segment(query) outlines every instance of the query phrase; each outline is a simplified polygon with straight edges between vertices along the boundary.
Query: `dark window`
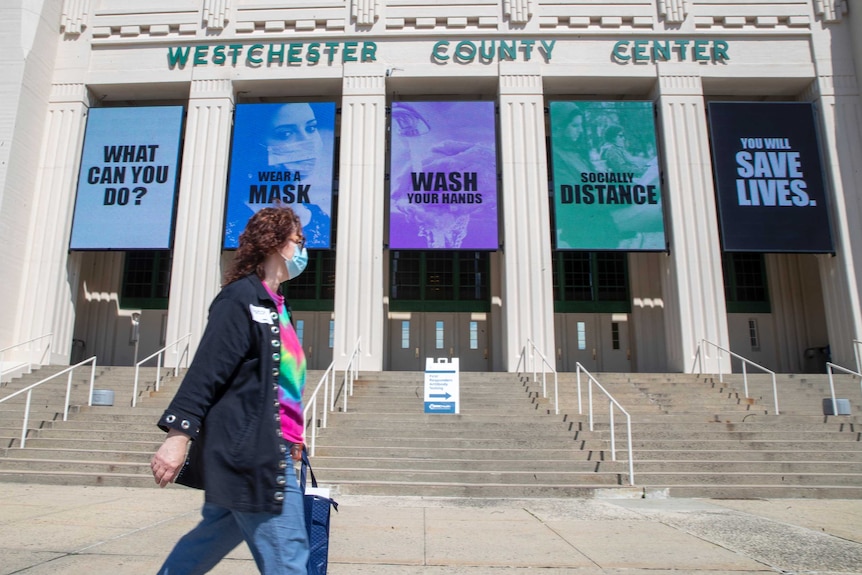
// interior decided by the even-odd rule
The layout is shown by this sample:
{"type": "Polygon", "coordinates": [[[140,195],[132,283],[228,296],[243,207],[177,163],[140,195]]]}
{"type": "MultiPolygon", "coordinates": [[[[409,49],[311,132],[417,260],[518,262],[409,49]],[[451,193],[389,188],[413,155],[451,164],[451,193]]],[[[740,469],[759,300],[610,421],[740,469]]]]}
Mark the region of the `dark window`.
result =
{"type": "Polygon", "coordinates": [[[391,251],[390,256],[390,309],[397,311],[489,311],[489,252],[455,251],[436,251],[391,251]]]}
{"type": "Polygon", "coordinates": [[[723,254],[723,266],[726,302],[728,313],[770,313],[770,308],[764,258],[763,254],[755,253],[727,253],[723,254]]]}
{"type": "Polygon", "coordinates": [[[614,313],[628,313],[630,309],[628,287],[627,254],[623,252],[598,252],[554,251],[553,284],[555,303],[555,311],[565,313],[587,313],[591,312],[614,313]]]}
{"type": "Polygon", "coordinates": [[[171,256],[170,251],[127,251],[125,257],[120,306],[127,309],[167,309],[170,288],[171,256]]]}
{"type": "Polygon", "coordinates": [[[309,260],[305,271],[297,277],[282,285],[282,290],[292,310],[305,311],[332,311],[334,307],[335,279],[335,264],[336,252],[332,250],[309,250],[309,260]]]}

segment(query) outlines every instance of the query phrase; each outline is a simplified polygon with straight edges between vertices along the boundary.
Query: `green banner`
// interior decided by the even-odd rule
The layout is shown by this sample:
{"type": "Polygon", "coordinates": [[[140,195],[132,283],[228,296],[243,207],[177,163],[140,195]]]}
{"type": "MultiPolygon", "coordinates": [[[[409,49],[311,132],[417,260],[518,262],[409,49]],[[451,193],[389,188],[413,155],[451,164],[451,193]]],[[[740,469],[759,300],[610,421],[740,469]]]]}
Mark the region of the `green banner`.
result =
{"type": "Polygon", "coordinates": [[[576,250],[662,251],[666,249],[653,108],[651,102],[613,101],[558,101],[550,103],[551,141],[557,250],[576,250]]]}

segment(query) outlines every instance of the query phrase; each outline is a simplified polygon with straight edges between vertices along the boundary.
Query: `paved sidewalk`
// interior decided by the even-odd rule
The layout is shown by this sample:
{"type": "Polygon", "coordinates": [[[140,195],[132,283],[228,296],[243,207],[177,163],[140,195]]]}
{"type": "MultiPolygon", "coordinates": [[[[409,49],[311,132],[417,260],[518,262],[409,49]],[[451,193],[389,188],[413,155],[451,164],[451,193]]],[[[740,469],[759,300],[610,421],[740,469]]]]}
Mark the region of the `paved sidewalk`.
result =
{"type": "MultiPolygon", "coordinates": [[[[772,573],[799,574],[862,574],[862,500],[569,499],[498,500],[354,496],[337,496],[340,511],[333,516],[329,575],[497,575],[537,573],[544,575],[742,575],[772,573]]],[[[90,575],[153,574],[172,546],[197,520],[202,499],[201,493],[174,486],[158,489],[0,484],[0,575],[86,574],[90,575]]],[[[258,573],[244,545],[235,551],[211,573],[225,575],[258,573]]]]}

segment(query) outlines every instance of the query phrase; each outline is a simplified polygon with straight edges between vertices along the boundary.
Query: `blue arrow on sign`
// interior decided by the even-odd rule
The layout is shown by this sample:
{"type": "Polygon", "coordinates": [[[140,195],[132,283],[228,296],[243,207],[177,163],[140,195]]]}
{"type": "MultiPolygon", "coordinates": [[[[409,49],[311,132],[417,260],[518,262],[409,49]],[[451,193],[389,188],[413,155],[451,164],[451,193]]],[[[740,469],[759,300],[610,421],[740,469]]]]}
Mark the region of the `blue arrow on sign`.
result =
{"type": "Polygon", "coordinates": [[[447,392],[448,393],[440,394],[429,394],[429,398],[435,399],[437,398],[448,399],[452,396],[447,392]]]}

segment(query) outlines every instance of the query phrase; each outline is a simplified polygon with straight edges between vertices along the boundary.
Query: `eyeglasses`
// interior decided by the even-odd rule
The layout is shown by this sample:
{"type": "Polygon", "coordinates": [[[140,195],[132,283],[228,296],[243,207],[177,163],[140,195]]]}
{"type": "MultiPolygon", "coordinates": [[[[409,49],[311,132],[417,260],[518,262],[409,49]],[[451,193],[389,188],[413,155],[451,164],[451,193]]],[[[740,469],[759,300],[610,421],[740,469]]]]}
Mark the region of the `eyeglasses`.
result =
{"type": "Polygon", "coordinates": [[[294,243],[295,244],[297,249],[301,251],[301,250],[305,248],[306,244],[306,237],[302,237],[298,240],[291,239],[290,241],[294,243]]]}

